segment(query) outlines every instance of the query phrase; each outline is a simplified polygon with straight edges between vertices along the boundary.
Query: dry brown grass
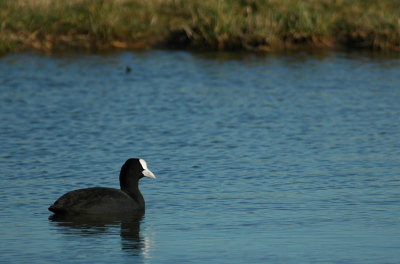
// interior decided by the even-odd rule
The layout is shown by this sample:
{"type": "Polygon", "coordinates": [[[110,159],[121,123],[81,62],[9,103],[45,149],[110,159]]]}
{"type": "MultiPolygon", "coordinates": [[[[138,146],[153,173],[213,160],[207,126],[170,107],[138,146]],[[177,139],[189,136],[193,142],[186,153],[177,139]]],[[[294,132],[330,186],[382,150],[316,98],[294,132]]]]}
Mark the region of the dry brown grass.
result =
{"type": "Polygon", "coordinates": [[[234,1],[224,0],[85,0],[16,0],[12,1],[0,0],[0,50],[4,52],[29,47],[47,50],[71,48],[92,49],[166,47],[179,48],[223,50],[232,49],[244,49],[256,51],[271,51],[309,47],[314,48],[332,48],[344,46],[356,49],[393,50],[400,50],[400,1],[396,0],[283,0],[279,1],[243,0],[234,1]]]}

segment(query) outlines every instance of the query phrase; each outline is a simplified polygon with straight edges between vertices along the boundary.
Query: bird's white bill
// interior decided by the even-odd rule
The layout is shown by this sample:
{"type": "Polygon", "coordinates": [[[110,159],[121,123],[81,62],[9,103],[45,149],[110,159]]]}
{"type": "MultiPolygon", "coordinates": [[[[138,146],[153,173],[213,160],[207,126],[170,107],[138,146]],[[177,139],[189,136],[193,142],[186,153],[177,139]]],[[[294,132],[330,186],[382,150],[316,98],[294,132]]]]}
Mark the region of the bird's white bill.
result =
{"type": "Polygon", "coordinates": [[[154,179],[156,178],[152,172],[149,170],[147,169],[142,172],[144,176],[154,179]]]}
{"type": "Polygon", "coordinates": [[[143,169],[144,169],[142,173],[143,173],[144,176],[154,179],[156,178],[154,174],[147,168],[147,164],[143,159],[139,159],[139,161],[141,164],[143,169]]]}

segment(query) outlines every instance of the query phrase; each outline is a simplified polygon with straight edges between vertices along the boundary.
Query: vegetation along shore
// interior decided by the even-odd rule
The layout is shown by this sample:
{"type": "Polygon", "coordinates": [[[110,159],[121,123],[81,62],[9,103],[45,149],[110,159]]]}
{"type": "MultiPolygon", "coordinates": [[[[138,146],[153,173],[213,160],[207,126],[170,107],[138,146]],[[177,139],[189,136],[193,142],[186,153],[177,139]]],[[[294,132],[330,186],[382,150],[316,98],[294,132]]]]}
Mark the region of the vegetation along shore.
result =
{"type": "Polygon", "coordinates": [[[274,52],[278,51],[308,48],[334,49],[338,48],[365,49],[386,51],[391,50],[400,51],[400,0],[394,0],[222,0],[42,0],[0,0],[0,53],[13,52],[32,48],[42,50],[84,49],[93,50],[165,48],[200,50],[244,50],[274,52]]]}

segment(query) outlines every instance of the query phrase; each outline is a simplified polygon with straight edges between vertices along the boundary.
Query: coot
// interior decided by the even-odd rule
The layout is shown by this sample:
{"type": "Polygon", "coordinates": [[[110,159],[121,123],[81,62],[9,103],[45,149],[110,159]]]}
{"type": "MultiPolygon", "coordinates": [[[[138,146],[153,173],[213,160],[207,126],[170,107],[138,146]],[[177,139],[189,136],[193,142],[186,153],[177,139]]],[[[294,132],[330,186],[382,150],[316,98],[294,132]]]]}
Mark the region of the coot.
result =
{"type": "Polygon", "coordinates": [[[52,205],[48,209],[57,214],[101,214],[120,213],[136,211],[145,209],[145,201],[138,187],[139,178],[140,179],[145,176],[150,178],[155,179],[154,175],[147,167],[146,162],[142,159],[128,159],[122,167],[120,173],[120,184],[121,190],[111,188],[97,187],[75,190],[67,193],[62,196],[52,205]]]}

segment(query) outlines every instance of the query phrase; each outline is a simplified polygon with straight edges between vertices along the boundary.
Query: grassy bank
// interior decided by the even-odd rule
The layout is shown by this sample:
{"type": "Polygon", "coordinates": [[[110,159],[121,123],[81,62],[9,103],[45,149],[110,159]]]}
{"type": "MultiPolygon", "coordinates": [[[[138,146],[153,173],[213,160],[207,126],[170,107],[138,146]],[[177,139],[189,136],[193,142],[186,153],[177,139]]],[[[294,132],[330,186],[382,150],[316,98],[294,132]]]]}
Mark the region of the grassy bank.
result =
{"type": "Polygon", "coordinates": [[[234,50],[275,51],[285,49],[310,48],[331,48],[344,47],[358,49],[385,50],[400,50],[400,1],[394,0],[258,0],[124,0],[0,0],[0,52],[7,52],[30,48],[46,50],[61,49],[103,49],[124,48],[129,49],[156,48],[168,48],[214,50],[234,50]]]}

